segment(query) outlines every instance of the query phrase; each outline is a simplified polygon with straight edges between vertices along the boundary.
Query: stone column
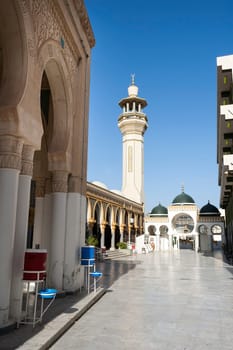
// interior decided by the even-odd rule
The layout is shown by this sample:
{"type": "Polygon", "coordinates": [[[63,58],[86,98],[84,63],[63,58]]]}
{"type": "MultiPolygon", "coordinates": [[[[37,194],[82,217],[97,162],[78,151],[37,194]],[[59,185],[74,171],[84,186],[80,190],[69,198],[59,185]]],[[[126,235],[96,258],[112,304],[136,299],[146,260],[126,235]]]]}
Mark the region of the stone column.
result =
{"type": "Polygon", "coordinates": [[[116,224],[112,224],[111,227],[112,236],[111,239],[111,246],[110,250],[114,251],[115,249],[115,236],[116,224]]]}
{"type": "Polygon", "coordinates": [[[51,196],[52,189],[51,182],[51,178],[46,178],[45,181],[45,193],[43,203],[43,213],[41,214],[43,219],[42,224],[41,249],[42,248],[47,249],[48,254],[47,259],[47,268],[48,270],[50,255],[51,233],[51,224],[52,208],[51,210],[52,204],[52,194],[51,196]]]}
{"type": "Polygon", "coordinates": [[[105,247],[105,229],[106,225],[107,224],[104,223],[100,224],[101,238],[101,248],[105,247]]]}
{"type": "Polygon", "coordinates": [[[53,171],[52,176],[52,188],[51,201],[52,199],[51,208],[51,237],[50,256],[49,277],[49,281],[50,287],[53,287],[58,290],[63,290],[63,277],[65,240],[66,220],[67,191],[68,185],[67,181],[68,179],[68,173],[64,171],[53,171]]]}
{"type": "Polygon", "coordinates": [[[173,247],[172,236],[173,235],[169,234],[169,250],[172,250],[173,247]]]}
{"type": "Polygon", "coordinates": [[[199,234],[197,233],[195,237],[195,251],[198,252],[199,250],[199,234]]]}
{"type": "Polygon", "coordinates": [[[123,242],[124,234],[124,230],[125,226],[126,225],[122,224],[120,226],[120,242],[123,242]]]}
{"type": "Polygon", "coordinates": [[[41,248],[45,248],[42,243],[43,222],[44,201],[45,189],[45,179],[43,178],[36,178],[36,188],[35,209],[34,223],[33,236],[33,248],[37,247],[38,246],[41,248]]]}
{"type": "MultiPolygon", "coordinates": [[[[82,224],[81,220],[82,212],[83,214],[82,207],[83,206],[82,195],[77,191],[80,190],[80,180],[78,177],[70,176],[69,181],[69,191],[67,195],[67,204],[66,225],[65,246],[63,284],[64,290],[73,292],[83,285],[83,272],[81,272],[80,263],[80,246],[85,244],[82,241],[81,234],[85,229],[85,223],[82,224]]],[[[83,211],[86,212],[86,205],[83,211]]]]}
{"type": "Polygon", "coordinates": [[[24,145],[22,155],[22,165],[21,172],[19,177],[18,194],[17,206],[16,223],[14,244],[12,277],[11,290],[10,315],[15,321],[19,320],[21,312],[21,305],[23,289],[23,283],[22,278],[23,276],[24,258],[26,248],[27,236],[28,221],[30,200],[31,178],[32,178],[33,162],[34,148],[28,145],[24,145]]]}
{"type": "Polygon", "coordinates": [[[13,256],[13,250],[15,231],[18,188],[19,174],[21,167],[21,157],[23,145],[23,141],[22,140],[12,136],[1,136],[0,139],[0,228],[1,232],[0,237],[0,281],[1,285],[0,292],[0,327],[7,326],[9,318],[9,308],[10,296],[13,256]]]}
{"type": "Polygon", "coordinates": [[[88,235],[91,235],[89,236],[93,235],[93,228],[96,221],[96,220],[92,218],[90,219],[89,220],[87,224],[88,226],[88,235]]]}

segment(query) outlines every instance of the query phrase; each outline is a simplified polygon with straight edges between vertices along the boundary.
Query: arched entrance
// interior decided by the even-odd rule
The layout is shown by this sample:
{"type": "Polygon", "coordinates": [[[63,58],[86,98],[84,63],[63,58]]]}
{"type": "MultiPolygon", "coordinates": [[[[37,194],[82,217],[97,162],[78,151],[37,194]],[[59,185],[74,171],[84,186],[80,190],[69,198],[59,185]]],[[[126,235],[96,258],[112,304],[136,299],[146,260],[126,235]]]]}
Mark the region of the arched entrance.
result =
{"type": "Polygon", "coordinates": [[[120,241],[120,220],[119,222],[120,218],[119,211],[118,209],[116,215],[116,220],[115,235],[115,243],[114,245],[116,249],[118,245],[118,244],[120,241]]]}
{"type": "Polygon", "coordinates": [[[169,242],[168,227],[165,225],[161,225],[159,229],[160,237],[159,235],[160,239],[160,242],[159,247],[160,245],[160,250],[165,251],[169,249],[169,242]]]}
{"type": "Polygon", "coordinates": [[[106,249],[110,249],[111,247],[111,242],[112,236],[110,222],[111,224],[111,216],[110,207],[108,207],[107,210],[106,214],[106,218],[105,235],[105,245],[106,249]]]}
{"type": "Polygon", "coordinates": [[[194,229],[194,221],[192,217],[188,214],[184,213],[180,213],[175,216],[172,221],[173,231],[174,232],[173,237],[173,246],[174,248],[187,249],[194,249],[195,243],[192,233],[194,229]]]}
{"type": "Polygon", "coordinates": [[[97,238],[98,240],[98,247],[102,246],[101,245],[101,238],[100,221],[100,207],[98,203],[97,203],[95,207],[95,211],[94,216],[95,222],[93,226],[93,236],[97,238]]]}

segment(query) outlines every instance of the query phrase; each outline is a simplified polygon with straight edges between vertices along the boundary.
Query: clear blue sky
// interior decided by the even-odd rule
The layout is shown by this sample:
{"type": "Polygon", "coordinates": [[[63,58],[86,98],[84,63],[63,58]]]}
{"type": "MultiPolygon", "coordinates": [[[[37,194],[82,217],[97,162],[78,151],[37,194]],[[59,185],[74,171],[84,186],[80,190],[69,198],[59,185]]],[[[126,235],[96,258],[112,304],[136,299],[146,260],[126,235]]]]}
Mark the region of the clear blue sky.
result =
{"type": "Polygon", "coordinates": [[[121,133],[117,126],[117,120],[121,110],[118,104],[120,99],[127,96],[127,89],[130,84],[130,74],[135,73],[135,82],[139,89],[139,96],[145,98],[149,105],[143,110],[147,115],[149,123],[144,139],[145,164],[144,168],[145,182],[145,209],[146,213],[159,203],[166,206],[181,192],[181,185],[184,184],[184,191],[193,197],[198,206],[202,207],[209,199],[212,204],[219,206],[218,168],[216,158],[216,57],[233,53],[233,0],[200,0],[190,1],[176,0],[84,0],[96,39],[96,44],[92,51],[89,123],[88,181],[100,181],[106,184],[109,189],[121,189],[122,181],[122,152],[121,133]]]}

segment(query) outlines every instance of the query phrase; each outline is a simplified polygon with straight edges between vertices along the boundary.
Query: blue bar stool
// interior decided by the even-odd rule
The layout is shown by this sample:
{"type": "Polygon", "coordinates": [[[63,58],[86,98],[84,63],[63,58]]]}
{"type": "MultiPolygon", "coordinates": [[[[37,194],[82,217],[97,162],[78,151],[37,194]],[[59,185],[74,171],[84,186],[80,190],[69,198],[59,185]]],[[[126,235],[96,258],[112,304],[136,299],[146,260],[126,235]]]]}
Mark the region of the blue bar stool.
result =
{"type": "Polygon", "coordinates": [[[94,282],[94,292],[96,292],[97,282],[101,279],[103,275],[102,272],[92,271],[94,272],[90,272],[89,274],[92,278],[93,276],[94,282]]]}
{"type": "Polygon", "coordinates": [[[56,297],[57,291],[56,289],[47,289],[47,288],[39,291],[38,294],[41,298],[41,307],[39,321],[42,322],[42,318],[45,313],[54,301],[56,297]],[[50,299],[50,301],[44,310],[44,300],[46,299],[50,299]]]}

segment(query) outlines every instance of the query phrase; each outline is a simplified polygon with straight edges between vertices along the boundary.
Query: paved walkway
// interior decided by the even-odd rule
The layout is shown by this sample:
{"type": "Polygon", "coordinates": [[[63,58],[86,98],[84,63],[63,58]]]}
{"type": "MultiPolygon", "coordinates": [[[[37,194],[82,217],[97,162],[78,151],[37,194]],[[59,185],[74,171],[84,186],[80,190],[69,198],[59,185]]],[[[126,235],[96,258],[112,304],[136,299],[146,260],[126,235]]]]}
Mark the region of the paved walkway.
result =
{"type": "Polygon", "coordinates": [[[47,349],[47,345],[65,331],[65,330],[85,313],[88,308],[97,300],[102,297],[105,290],[122,275],[127,273],[130,269],[135,268],[137,262],[135,257],[130,257],[129,259],[116,261],[101,262],[97,263],[97,271],[102,271],[103,275],[102,284],[104,289],[98,291],[98,293],[92,293],[88,295],[86,291],[64,297],[56,298],[48,312],[44,315],[42,324],[37,324],[33,330],[32,325],[21,325],[19,329],[15,329],[4,335],[0,335],[0,350],[7,350],[19,349],[26,350],[36,350],[47,349]]]}
{"type": "Polygon", "coordinates": [[[223,262],[220,255],[211,256],[200,254],[187,250],[170,253],[157,253],[139,256],[137,266],[115,282],[106,294],[77,322],[53,345],[52,349],[99,350],[133,350],[137,349],[144,350],[162,350],[166,349],[179,350],[232,350],[233,346],[233,267],[223,262]]]}

